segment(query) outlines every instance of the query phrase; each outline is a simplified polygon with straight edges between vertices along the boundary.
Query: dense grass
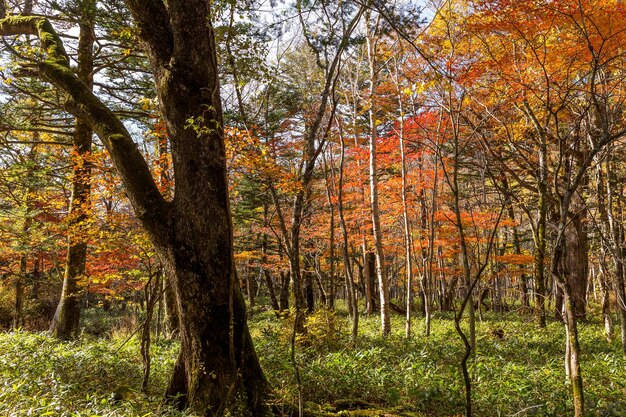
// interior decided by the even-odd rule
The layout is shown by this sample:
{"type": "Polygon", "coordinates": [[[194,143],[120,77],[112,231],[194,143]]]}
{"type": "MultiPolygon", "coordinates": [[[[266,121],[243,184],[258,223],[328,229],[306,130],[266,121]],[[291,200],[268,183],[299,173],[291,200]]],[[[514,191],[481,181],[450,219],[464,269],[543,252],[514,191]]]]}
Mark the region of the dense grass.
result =
{"type": "MultiPolygon", "coordinates": [[[[450,317],[435,317],[431,335],[428,339],[422,336],[423,322],[415,319],[414,336],[411,340],[404,339],[402,317],[394,317],[392,335],[385,339],[380,337],[378,317],[362,318],[359,341],[352,347],[348,340],[349,324],[347,316],[320,311],[310,318],[310,336],[298,344],[297,356],[307,408],[313,411],[333,410],[340,399],[358,400],[401,415],[451,416],[463,413],[463,393],[458,364],[462,349],[450,317]]],[[[118,416],[181,415],[168,410],[160,409],[160,394],[164,388],[176,354],[176,343],[163,341],[153,344],[153,374],[150,393],[146,396],[136,391],[140,385],[141,369],[138,343],[134,339],[123,345],[123,338],[116,336],[106,339],[86,338],[76,343],[59,343],[42,334],[19,332],[0,334],[0,416],[118,416]]],[[[562,416],[571,414],[570,395],[563,369],[563,329],[560,323],[551,323],[546,329],[538,330],[529,317],[512,314],[497,316],[487,315],[478,327],[478,350],[469,368],[474,381],[474,397],[476,416],[562,416]],[[502,339],[492,333],[496,328],[505,331],[502,339]]],[[[626,416],[626,365],[616,341],[610,344],[604,339],[601,325],[594,320],[581,324],[582,362],[589,416],[626,416]]],[[[289,356],[291,327],[290,319],[277,320],[271,311],[256,312],[252,322],[252,332],[265,372],[274,390],[275,403],[297,403],[297,389],[289,356]]]]}
{"type": "MultiPolygon", "coordinates": [[[[153,363],[153,390],[148,396],[138,393],[141,381],[141,362],[138,343],[135,339],[124,345],[122,340],[86,340],[70,343],[60,343],[43,334],[18,332],[0,334],[0,416],[14,417],[31,416],[83,416],[87,417],[140,416],[156,415],[155,410],[159,409],[162,389],[174,361],[177,348],[174,343],[159,343],[154,345],[153,353],[156,359],[153,363]]],[[[170,410],[162,410],[168,415],[178,415],[170,410]]]]}
{"type": "MultiPolygon", "coordinates": [[[[464,395],[459,366],[462,348],[450,317],[439,317],[433,321],[432,335],[428,338],[422,337],[423,322],[416,319],[414,337],[408,341],[403,336],[403,319],[396,316],[393,322],[393,335],[386,339],[378,337],[380,321],[374,317],[361,319],[361,336],[355,348],[336,348],[348,345],[347,336],[334,343],[310,341],[309,346],[298,348],[298,360],[301,370],[305,400],[317,403],[331,402],[339,398],[361,399],[385,407],[400,407],[434,416],[449,416],[463,413],[464,395]]],[[[511,313],[503,316],[488,315],[478,326],[477,352],[470,366],[474,384],[473,398],[476,416],[563,416],[571,414],[570,388],[566,383],[563,363],[564,331],[561,323],[551,322],[546,329],[538,330],[530,318],[511,313]],[[496,329],[502,329],[505,335],[502,339],[492,333],[496,329]]],[[[600,324],[593,321],[581,324],[582,365],[589,416],[626,416],[626,365],[617,342],[609,344],[604,337],[600,324]]],[[[287,401],[295,401],[296,395],[293,373],[288,363],[288,346],[284,337],[262,337],[286,332],[269,314],[257,318],[254,330],[258,350],[270,382],[287,401]]],[[[342,333],[348,335],[347,322],[342,333]]]]}

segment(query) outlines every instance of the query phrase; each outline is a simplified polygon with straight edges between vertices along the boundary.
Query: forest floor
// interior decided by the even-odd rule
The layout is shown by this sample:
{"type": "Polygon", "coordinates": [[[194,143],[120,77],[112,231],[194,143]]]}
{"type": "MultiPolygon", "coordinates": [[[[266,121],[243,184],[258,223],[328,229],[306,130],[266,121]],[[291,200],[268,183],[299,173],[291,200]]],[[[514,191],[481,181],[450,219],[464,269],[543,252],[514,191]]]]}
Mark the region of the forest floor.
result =
{"type": "MultiPolygon", "coordinates": [[[[423,337],[424,321],[418,318],[414,319],[414,336],[408,340],[404,338],[404,322],[400,316],[393,317],[393,334],[387,338],[380,337],[380,320],[376,317],[361,317],[359,340],[354,347],[349,342],[350,323],[346,313],[340,310],[337,314],[320,311],[308,318],[309,336],[297,344],[296,357],[302,382],[302,396],[309,416],[454,416],[463,414],[463,391],[459,365],[462,349],[450,316],[436,316],[432,323],[432,335],[423,337]]],[[[138,341],[134,337],[125,343],[130,333],[117,330],[97,338],[86,333],[78,342],[60,343],[43,334],[22,332],[0,334],[0,416],[83,416],[90,417],[184,415],[160,407],[160,398],[176,356],[177,343],[161,339],[152,344],[152,371],[148,396],[138,392],[141,382],[141,363],[138,341]]],[[[551,322],[546,329],[537,329],[530,316],[509,313],[499,315],[487,314],[477,328],[477,352],[470,364],[474,390],[473,397],[476,416],[565,416],[571,414],[570,392],[563,369],[564,332],[560,323],[551,322]]],[[[601,324],[593,317],[581,325],[582,364],[588,416],[626,416],[626,362],[620,353],[619,342],[606,342],[601,324]]],[[[271,311],[256,311],[251,321],[252,333],[263,368],[272,387],[276,409],[290,409],[284,404],[297,404],[298,391],[290,358],[291,320],[277,319],[271,311]]],[[[102,326],[89,312],[85,321],[86,329],[102,326]]]]}

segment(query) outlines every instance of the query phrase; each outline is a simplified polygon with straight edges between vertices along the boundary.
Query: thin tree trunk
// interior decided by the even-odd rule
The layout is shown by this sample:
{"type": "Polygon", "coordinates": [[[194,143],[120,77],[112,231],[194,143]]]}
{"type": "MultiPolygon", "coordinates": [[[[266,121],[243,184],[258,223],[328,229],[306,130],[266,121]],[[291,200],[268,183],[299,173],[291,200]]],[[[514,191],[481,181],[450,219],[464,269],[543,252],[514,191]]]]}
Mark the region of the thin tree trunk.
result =
{"type": "Polygon", "coordinates": [[[581,319],[585,319],[586,315],[587,289],[589,268],[588,253],[588,237],[584,226],[586,215],[586,208],[580,198],[574,198],[572,202],[572,209],[573,214],[566,228],[566,238],[567,242],[566,247],[565,258],[568,263],[567,269],[570,282],[571,296],[575,314],[581,319]]]}
{"type": "Polygon", "coordinates": [[[614,207],[620,211],[622,208],[622,198],[621,194],[616,194],[621,188],[620,184],[617,179],[614,168],[611,163],[613,160],[609,154],[608,159],[605,163],[606,172],[608,173],[608,179],[606,184],[607,204],[607,214],[608,228],[613,249],[612,253],[615,266],[615,271],[613,283],[618,313],[619,313],[621,343],[623,355],[626,357],[626,293],[624,281],[625,270],[624,266],[625,256],[625,249],[623,244],[624,238],[624,231],[623,224],[617,220],[614,214],[614,207]]]}
{"type": "Polygon", "coordinates": [[[20,259],[20,269],[19,276],[16,277],[14,285],[15,292],[14,305],[14,313],[12,327],[15,330],[22,328],[24,324],[24,309],[25,287],[25,279],[27,272],[27,258],[26,254],[23,254],[20,259]]]}
{"type": "Polygon", "coordinates": [[[253,310],[255,306],[255,293],[256,295],[255,286],[255,282],[254,278],[250,273],[250,265],[246,265],[245,278],[246,286],[246,290],[248,297],[248,317],[253,317],[253,310]]]}
{"type": "MultiPolygon", "coordinates": [[[[404,138],[404,114],[402,97],[400,92],[398,92],[398,109],[400,113],[399,127],[398,131],[401,160],[401,195],[404,233],[405,255],[406,285],[406,305],[405,328],[405,337],[410,339],[411,333],[411,313],[413,301],[413,282],[412,259],[412,248],[413,242],[412,238],[408,212],[407,193],[407,162],[404,138]]],[[[428,303],[427,298],[424,293],[423,301],[424,307],[424,311],[428,311],[428,303]]]]}
{"type": "Polygon", "coordinates": [[[539,180],[539,184],[538,220],[535,238],[534,274],[535,276],[535,315],[537,324],[539,328],[546,328],[546,309],[545,305],[547,296],[545,271],[546,253],[547,210],[546,195],[547,193],[545,180],[539,180]]]}
{"type": "Polygon", "coordinates": [[[164,321],[167,334],[167,337],[171,339],[175,337],[179,334],[180,324],[178,309],[176,302],[175,293],[169,278],[164,277],[163,281],[164,283],[164,292],[163,296],[164,302],[165,317],[164,321]]]}
{"type": "MultiPolygon", "coordinates": [[[[27,170],[26,175],[26,183],[24,207],[24,217],[21,229],[20,243],[22,247],[27,247],[31,232],[31,227],[33,223],[33,193],[36,189],[35,184],[36,155],[37,157],[36,143],[31,148],[28,157],[31,164],[27,170]]],[[[28,259],[28,254],[24,252],[20,255],[19,272],[14,284],[15,288],[14,311],[13,321],[12,325],[13,329],[18,329],[24,326],[24,309],[25,289],[27,277],[28,259]]],[[[38,139],[38,134],[34,133],[35,143],[38,139]]]]}
{"type": "Polygon", "coordinates": [[[148,386],[151,368],[150,346],[151,342],[151,327],[155,304],[160,299],[161,281],[161,271],[158,271],[150,277],[144,289],[144,293],[146,298],[146,317],[142,327],[140,351],[142,357],[143,371],[142,382],[141,389],[142,393],[147,393],[148,386]]]}
{"type": "Polygon", "coordinates": [[[332,310],[334,308],[335,294],[335,208],[332,197],[332,192],[329,178],[335,178],[333,173],[334,169],[331,158],[331,173],[329,176],[325,153],[322,153],[324,168],[324,174],[326,189],[326,194],[330,217],[329,222],[329,294],[327,307],[332,310]]]}
{"type": "MultiPolygon", "coordinates": [[[[85,238],[84,222],[88,219],[91,205],[91,176],[92,164],[90,160],[93,133],[90,126],[81,119],[77,117],[73,138],[73,167],[72,190],[69,212],[67,257],[61,297],[50,327],[51,333],[56,337],[63,340],[78,337],[81,307],[82,290],[79,280],[85,279],[86,267],[87,245],[85,238]]],[[[87,85],[90,91],[93,87],[93,80],[94,56],[93,51],[95,30],[94,25],[96,6],[96,0],[85,0],[81,5],[81,17],[79,23],[78,58],[77,77],[87,85]]]]}
{"type": "Polygon", "coordinates": [[[375,114],[375,106],[374,99],[377,82],[376,69],[376,54],[375,37],[377,33],[378,21],[373,28],[369,18],[366,21],[368,26],[366,39],[368,56],[369,72],[369,108],[368,112],[369,122],[369,172],[370,202],[376,262],[376,273],[378,278],[380,301],[381,328],[383,336],[389,335],[391,331],[391,327],[389,307],[389,301],[388,278],[386,273],[382,237],[378,192],[377,147],[377,142],[378,138],[375,114]]]}
{"type": "Polygon", "coordinates": [[[280,302],[280,306],[279,310],[282,312],[289,310],[289,298],[290,278],[288,273],[281,271],[280,273],[281,283],[280,302]]]}
{"type": "MultiPolygon", "coordinates": [[[[349,247],[349,242],[347,229],[344,215],[343,196],[343,183],[344,173],[345,151],[345,141],[342,133],[340,130],[340,140],[341,150],[339,168],[338,199],[338,212],[342,236],[342,253],[346,286],[349,309],[352,316],[352,324],[351,341],[355,345],[358,335],[359,314],[355,286],[353,278],[352,269],[350,266],[349,247]]],[[[365,281],[369,280],[369,276],[365,281]]],[[[366,284],[366,287],[370,286],[366,284]]]]}

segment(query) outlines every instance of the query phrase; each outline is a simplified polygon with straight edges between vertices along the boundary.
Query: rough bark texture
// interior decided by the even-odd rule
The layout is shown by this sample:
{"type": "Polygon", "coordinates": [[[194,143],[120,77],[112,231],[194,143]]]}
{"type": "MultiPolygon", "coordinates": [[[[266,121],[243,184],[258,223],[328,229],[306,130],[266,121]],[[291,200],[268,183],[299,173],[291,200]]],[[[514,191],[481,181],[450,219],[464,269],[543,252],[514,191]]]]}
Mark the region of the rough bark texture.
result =
{"type": "Polygon", "coordinates": [[[176,188],[166,235],[154,239],[175,291],[180,323],[181,359],[185,373],[185,400],[191,411],[205,415],[221,415],[227,410],[240,415],[262,415],[266,383],[260,368],[247,327],[245,305],[237,281],[233,258],[232,226],[230,215],[216,51],[212,29],[209,2],[205,0],[169,1],[167,10],[162,2],[129,0],[129,4],[152,60],[159,99],[170,139],[176,188]]]}
{"type": "Polygon", "coordinates": [[[566,228],[566,251],[565,258],[567,265],[567,275],[572,293],[572,300],[574,312],[578,318],[585,318],[586,312],[586,299],[589,268],[588,251],[588,237],[584,226],[586,209],[583,202],[578,202],[578,204],[573,204],[572,210],[573,214],[571,220],[566,228]]]}
{"type": "Polygon", "coordinates": [[[167,337],[172,338],[178,335],[180,326],[180,322],[179,320],[174,289],[170,281],[164,277],[163,281],[164,283],[164,291],[163,296],[165,307],[165,326],[167,337]]]}

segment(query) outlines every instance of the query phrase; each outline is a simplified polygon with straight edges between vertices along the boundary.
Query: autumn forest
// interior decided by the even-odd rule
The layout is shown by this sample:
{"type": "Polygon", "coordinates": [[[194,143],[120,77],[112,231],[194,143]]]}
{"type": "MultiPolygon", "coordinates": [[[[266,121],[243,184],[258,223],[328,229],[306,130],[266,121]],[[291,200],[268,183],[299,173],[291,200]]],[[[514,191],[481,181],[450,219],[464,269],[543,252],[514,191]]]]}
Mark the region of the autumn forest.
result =
{"type": "Polygon", "coordinates": [[[0,0],[0,416],[37,416],[625,416],[626,411],[626,5],[620,0],[289,0],[0,0]]]}

